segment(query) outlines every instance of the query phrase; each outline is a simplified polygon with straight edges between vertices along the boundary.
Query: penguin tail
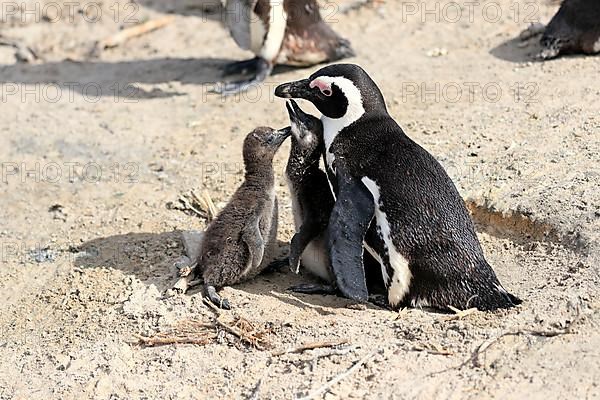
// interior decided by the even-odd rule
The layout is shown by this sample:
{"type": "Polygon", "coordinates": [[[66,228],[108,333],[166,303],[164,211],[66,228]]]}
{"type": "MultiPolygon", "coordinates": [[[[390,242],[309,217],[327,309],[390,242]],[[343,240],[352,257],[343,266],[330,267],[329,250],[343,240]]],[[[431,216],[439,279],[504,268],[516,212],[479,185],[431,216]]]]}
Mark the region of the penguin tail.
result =
{"type": "Polygon", "coordinates": [[[514,307],[522,303],[522,300],[518,297],[510,293],[499,283],[495,283],[492,291],[478,300],[476,307],[483,311],[492,311],[498,309],[506,309],[514,307]]]}

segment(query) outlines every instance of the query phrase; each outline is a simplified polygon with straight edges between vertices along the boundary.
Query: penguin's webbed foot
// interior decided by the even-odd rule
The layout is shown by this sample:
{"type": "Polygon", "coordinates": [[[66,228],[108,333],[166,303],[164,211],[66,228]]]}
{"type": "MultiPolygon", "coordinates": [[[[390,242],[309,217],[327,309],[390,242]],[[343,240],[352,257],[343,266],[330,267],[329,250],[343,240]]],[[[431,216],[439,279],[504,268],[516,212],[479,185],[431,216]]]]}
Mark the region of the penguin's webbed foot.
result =
{"type": "Polygon", "coordinates": [[[386,309],[391,309],[391,307],[385,295],[379,294],[371,294],[373,295],[369,295],[368,302],[378,307],[386,309]]]}
{"type": "Polygon", "coordinates": [[[271,73],[273,65],[266,60],[256,57],[256,74],[253,79],[230,82],[220,82],[215,84],[211,91],[218,94],[226,95],[234,95],[245,91],[254,86],[261,84],[271,73]]]}
{"type": "Polygon", "coordinates": [[[305,283],[290,287],[287,290],[297,293],[308,294],[337,295],[340,293],[335,286],[330,284],[305,283]]]}
{"type": "Polygon", "coordinates": [[[217,293],[215,287],[210,285],[204,285],[204,294],[206,298],[207,298],[214,304],[221,309],[230,310],[231,308],[230,304],[228,300],[220,297],[217,293]]]}
{"type": "Polygon", "coordinates": [[[235,75],[247,75],[251,73],[255,73],[259,62],[259,57],[254,57],[256,58],[246,60],[233,62],[226,65],[223,69],[223,76],[225,77],[235,75]]]}
{"type": "Polygon", "coordinates": [[[264,269],[263,273],[276,273],[274,272],[282,273],[282,270],[285,266],[286,268],[289,264],[289,257],[285,257],[285,258],[273,261],[264,269]]]}

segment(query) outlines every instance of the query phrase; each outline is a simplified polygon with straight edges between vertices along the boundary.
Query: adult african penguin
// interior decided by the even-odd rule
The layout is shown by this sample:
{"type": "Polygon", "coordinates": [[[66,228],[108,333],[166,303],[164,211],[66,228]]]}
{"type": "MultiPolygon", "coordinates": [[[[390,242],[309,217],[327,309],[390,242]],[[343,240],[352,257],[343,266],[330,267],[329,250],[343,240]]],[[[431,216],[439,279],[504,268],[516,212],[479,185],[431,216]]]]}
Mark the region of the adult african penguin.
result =
{"type": "Polygon", "coordinates": [[[225,83],[217,86],[215,90],[227,94],[235,93],[245,90],[252,85],[262,82],[271,72],[274,64],[284,64],[292,66],[310,66],[328,61],[332,61],[354,56],[350,43],[336,34],[322,19],[317,0],[227,0],[225,7],[226,23],[235,42],[243,49],[252,51],[256,57],[252,59],[231,64],[225,68],[225,75],[232,75],[253,73],[253,77],[243,81],[225,83]]]}
{"type": "Polygon", "coordinates": [[[260,127],[249,133],[245,139],[243,149],[245,172],[244,181],[234,194],[228,203],[218,215],[209,225],[205,231],[195,270],[195,277],[204,283],[204,295],[221,308],[230,309],[229,302],[218,295],[216,291],[220,287],[236,284],[253,277],[268,267],[276,249],[276,240],[278,217],[278,205],[274,187],[274,173],[272,163],[274,155],[281,144],[290,134],[289,128],[282,130],[260,127]]]}
{"type": "Polygon", "coordinates": [[[540,24],[533,24],[519,36],[524,40],[541,34],[540,43],[543,50],[536,56],[542,60],[552,59],[564,54],[594,54],[600,52],[600,0],[564,0],[559,9],[547,26],[540,24]]]}
{"type": "Polygon", "coordinates": [[[335,180],[336,202],[330,218],[328,230],[331,263],[338,287],[347,297],[364,301],[368,296],[362,262],[364,239],[381,262],[381,271],[388,290],[388,299],[391,307],[410,306],[446,309],[450,306],[461,308],[475,307],[481,310],[507,308],[520,303],[519,299],[506,291],[485,259],[472,222],[464,203],[448,175],[432,155],[408,137],[387,112],[384,99],[377,85],[361,67],[351,64],[336,64],[320,69],[307,79],[280,85],[274,90],[277,96],[287,98],[302,98],[312,102],[322,114],[327,165],[335,180]],[[373,219],[377,229],[367,229],[373,219]]]}

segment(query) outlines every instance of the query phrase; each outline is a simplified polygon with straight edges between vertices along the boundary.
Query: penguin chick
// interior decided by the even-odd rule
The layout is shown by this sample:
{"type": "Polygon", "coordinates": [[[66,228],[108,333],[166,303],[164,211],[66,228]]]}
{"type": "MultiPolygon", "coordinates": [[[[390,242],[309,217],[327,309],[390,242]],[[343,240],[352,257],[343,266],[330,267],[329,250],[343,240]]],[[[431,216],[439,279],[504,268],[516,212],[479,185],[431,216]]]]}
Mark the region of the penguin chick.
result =
{"type": "MultiPolygon", "coordinates": [[[[324,152],[323,127],[321,120],[303,111],[294,100],[288,100],[286,104],[290,120],[291,130],[291,148],[285,173],[292,201],[292,209],[296,232],[290,243],[289,265],[293,272],[298,273],[301,261],[304,268],[313,275],[323,280],[324,284],[304,283],[290,287],[289,290],[299,293],[310,294],[339,294],[330,261],[327,232],[330,217],[335,201],[326,173],[320,169],[319,164],[324,152]]],[[[379,306],[387,307],[385,300],[381,302],[379,293],[385,289],[377,261],[369,254],[364,254],[366,280],[370,301],[379,306]]]]}
{"type": "Polygon", "coordinates": [[[201,279],[204,285],[204,295],[221,308],[230,309],[229,302],[218,295],[215,290],[224,286],[233,285],[252,278],[267,267],[275,249],[278,217],[278,209],[274,186],[274,175],[272,160],[277,150],[290,133],[289,128],[278,130],[260,126],[246,136],[243,147],[243,155],[245,170],[245,179],[226,206],[210,224],[206,230],[196,269],[196,278],[201,279]]]}
{"type": "Polygon", "coordinates": [[[217,85],[214,91],[225,94],[235,94],[265,80],[270,74],[275,64],[282,64],[294,66],[310,66],[324,62],[337,60],[355,55],[348,41],[340,37],[323,20],[316,0],[226,0],[226,23],[233,38],[240,48],[251,51],[255,54],[255,58],[230,64],[225,69],[225,75],[254,74],[251,79],[217,85]]]}
{"type": "Polygon", "coordinates": [[[289,100],[286,104],[291,124],[291,145],[290,154],[285,172],[292,201],[292,208],[296,233],[291,240],[290,247],[289,264],[293,272],[298,273],[301,259],[304,267],[308,269],[312,274],[328,282],[334,281],[329,263],[325,235],[329,221],[329,217],[335,201],[331,192],[325,172],[318,167],[323,151],[323,126],[319,119],[303,112],[294,100],[289,100]]]}

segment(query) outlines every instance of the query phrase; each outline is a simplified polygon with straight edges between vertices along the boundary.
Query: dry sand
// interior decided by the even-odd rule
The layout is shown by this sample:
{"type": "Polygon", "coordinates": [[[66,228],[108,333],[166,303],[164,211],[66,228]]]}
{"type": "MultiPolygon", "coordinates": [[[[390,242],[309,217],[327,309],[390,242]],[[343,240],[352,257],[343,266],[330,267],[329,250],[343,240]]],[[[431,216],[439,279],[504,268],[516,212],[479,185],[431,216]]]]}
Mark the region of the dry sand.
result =
{"type": "MultiPolygon", "coordinates": [[[[410,136],[443,162],[472,210],[486,255],[506,287],[525,301],[510,311],[470,314],[458,319],[417,308],[397,313],[371,306],[357,307],[347,300],[329,296],[291,296],[286,287],[310,278],[285,272],[259,276],[255,281],[223,290],[235,308],[220,317],[227,323],[243,318],[264,334],[269,348],[278,349],[321,340],[348,340],[350,345],[276,356],[247,344],[223,330],[207,327],[208,345],[137,346],[136,334],[150,336],[176,328],[189,319],[211,323],[214,317],[197,292],[169,297],[164,294],[173,281],[173,263],[182,253],[180,231],[204,228],[206,220],[169,207],[190,190],[207,191],[220,208],[242,179],[241,143],[246,133],[257,125],[286,126],[284,103],[270,94],[275,84],[307,76],[315,69],[279,70],[258,91],[227,99],[209,93],[204,83],[215,82],[225,61],[246,58],[219,23],[219,13],[194,1],[139,0],[138,5],[110,1],[98,8],[78,2],[71,22],[66,4],[52,1],[25,2],[33,14],[3,9],[0,37],[18,41],[26,57],[28,45],[40,58],[30,63],[15,63],[15,48],[0,45],[0,159],[3,163],[0,202],[2,264],[0,270],[0,399],[162,399],[229,398],[293,398],[309,394],[368,355],[366,362],[318,398],[599,398],[600,364],[598,244],[600,225],[600,94],[598,57],[567,57],[544,63],[529,62],[537,47],[535,41],[522,48],[514,39],[528,24],[528,16],[546,23],[557,9],[556,3],[503,0],[463,8],[457,21],[457,8],[450,1],[403,2],[388,0],[382,8],[326,14],[336,30],[351,39],[358,55],[352,62],[360,63],[380,85],[391,112],[410,136]],[[91,45],[135,21],[159,18],[169,12],[176,16],[170,25],[90,57],[91,45]],[[63,14],[56,22],[56,4],[63,14]]],[[[279,238],[283,254],[293,231],[289,198],[281,175],[289,148],[287,143],[275,159],[282,217],[279,238]]]]}

